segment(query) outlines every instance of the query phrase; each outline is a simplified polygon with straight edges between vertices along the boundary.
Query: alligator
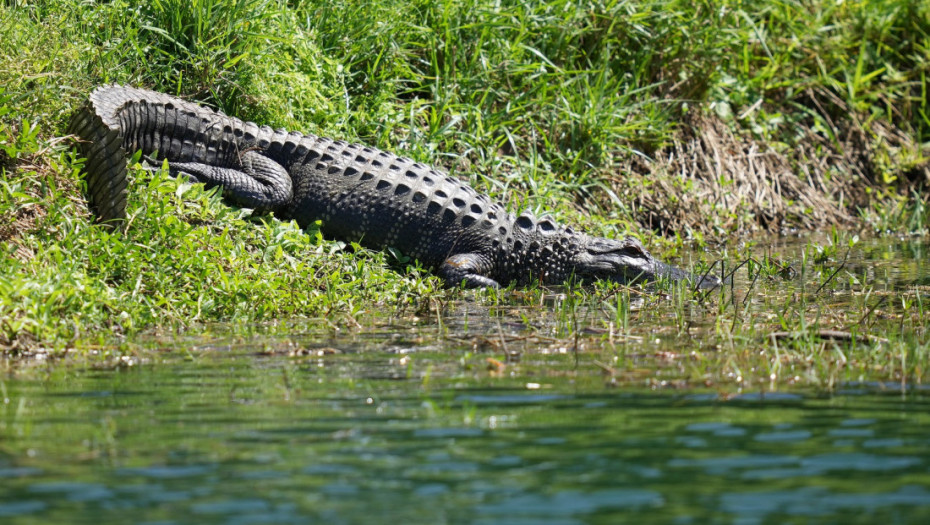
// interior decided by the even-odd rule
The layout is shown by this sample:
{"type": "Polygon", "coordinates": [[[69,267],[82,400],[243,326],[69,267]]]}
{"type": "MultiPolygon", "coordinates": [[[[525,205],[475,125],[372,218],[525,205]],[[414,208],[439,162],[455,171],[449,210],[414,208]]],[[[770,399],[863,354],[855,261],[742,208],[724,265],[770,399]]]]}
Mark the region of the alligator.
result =
{"type": "Polygon", "coordinates": [[[187,175],[192,181],[221,189],[224,199],[231,204],[273,214],[282,220],[295,220],[302,229],[320,220],[323,235],[377,249],[392,247],[437,273],[447,286],[477,288],[515,284],[560,284],[570,281],[609,280],[628,283],[665,279],[690,281],[695,287],[712,288],[721,282],[713,276],[697,276],[655,259],[635,237],[618,240],[593,236],[525,211],[517,216],[457,178],[417,162],[367,146],[264,126],[240,120],[173,96],[137,88],[111,85],[96,88],[71,118],[69,129],[83,158],[88,203],[98,222],[118,228],[126,217],[128,153],[140,152],[145,158],[167,164],[171,173],[187,175]]]}

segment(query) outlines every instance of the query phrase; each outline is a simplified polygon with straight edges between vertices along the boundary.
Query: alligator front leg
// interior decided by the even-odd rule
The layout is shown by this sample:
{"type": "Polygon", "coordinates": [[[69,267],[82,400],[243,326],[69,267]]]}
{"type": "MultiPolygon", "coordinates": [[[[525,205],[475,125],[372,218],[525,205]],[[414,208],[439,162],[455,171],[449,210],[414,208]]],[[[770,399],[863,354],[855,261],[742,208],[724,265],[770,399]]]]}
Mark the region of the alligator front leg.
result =
{"type": "Polygon", "coordinates": [[[218,167],[207,164],[192,162],[169,162],[168,166],[172,173],[182,172],[188,174],[194,182],[202,182],[208,187],[221,187],[225,198],[239,206],[249,208],[274,211],[290,201],[292,196],[292,179],[283,166],[258,151],[246,151],[240,155],[240,169],[218,167]]]}
{"type": "Polygon", "coordinates": [[[500,286],[498,282],[485,275],[490,269],[491,265],[485,257],[475,253],[453,255],[446,259],[439,269],[439,273],[448,287],[456,287],[464,284],[466,288],[499,288],[500,286]]]}

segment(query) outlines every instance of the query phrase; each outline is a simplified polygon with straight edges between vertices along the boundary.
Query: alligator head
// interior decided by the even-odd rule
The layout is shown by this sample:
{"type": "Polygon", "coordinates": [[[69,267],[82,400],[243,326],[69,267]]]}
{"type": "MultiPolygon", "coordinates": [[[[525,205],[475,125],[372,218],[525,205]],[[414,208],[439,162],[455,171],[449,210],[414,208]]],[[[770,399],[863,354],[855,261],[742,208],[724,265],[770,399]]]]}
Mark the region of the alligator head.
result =
{"type": "Polygon", "coordinates": [[[710,275],[704,276],[695,275],[676,267],[661,262],[648,253],[641,243],[633,237],[619,240],[586,236],[575,255],[572,262],[575,275],[585,280],[610,280],[622,283],[627,283],[668,279],[675,281],[686,280],[700,288],[705,289],[713,288],[721,284],[720,280],[710,275]]]}

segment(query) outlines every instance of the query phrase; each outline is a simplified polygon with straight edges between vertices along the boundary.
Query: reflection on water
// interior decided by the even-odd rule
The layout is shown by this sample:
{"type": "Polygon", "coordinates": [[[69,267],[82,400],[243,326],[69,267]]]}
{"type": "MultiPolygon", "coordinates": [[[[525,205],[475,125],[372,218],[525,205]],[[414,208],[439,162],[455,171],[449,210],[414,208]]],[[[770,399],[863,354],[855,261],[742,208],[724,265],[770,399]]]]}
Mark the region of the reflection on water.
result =
{"type": "Polygon", "coordinates": [[[805,234],[797,236],[763,237],[753,241],[753,254],[759,258],[767,256],[773,257],[799,272],[805,260],[809,270],[822,263],[833,267],[841,263],[851,276],[861,277],[863,282],[899,289],[930,285],[930,271],[927,239],[916,237],[887,237],[858,239],[850,246],[849,236],[845,235],[837,239],[832,239],[827,234],[805,234]]]}
{"type": "MultiPolygon", "coordinates": [[[[346,334],[323,322],[299,321],[244,337],[240,326],[230,335],[220,326],[203,327],[202,333],[153,338],[149,355],[122,357],[114,370],[35,364],[29,373],[0,378],[0,522],[7,524],[60,523],[120,524],[459,523],[463,524],[692,523],[930,523],[930,392],[924,380],[927,347],[924,315],[928,280],[924,243],[881,240],[786,279],[755,283],[738,273],[729,310],[721,314],[720,302],[676,302],[680,297],[619,294],[598,306],[573,308],[571,294],[543,296],[541,301],[503,305],[464,300],[446,307],[443,318],[388,318],[346,334]],[[847,311],[871,333],[893,339],[896,346],[772,345],[766,335],[780,328],[779,315],[793,323],[819,322],[821,328],[844,329],[847,311]],[[875,368],[886,357],[899,365],[872,377],[858,360],[875,368]],[[813,384],[833,387],[831,397],[802,387],[813,384]],[[832,287],[820,295],[814,292],[828,276],[832,287]],[[792,381],[806,373],[810,383],[792,381]]],[[[801,248],[772,242],[752,251],[797,264],[801,248]]]]}
{"type": "MultiPolygon", "coordinates": [[[[431,386],[420,380],[362,379],[320,376],[317,362],[231,352],[127,370],[52,373],[49,379],[5,380],[0,442],[0,511],[4,523],[252,524],[257,523],[538,523],[697,522],[764,523],[801,521],[823,523],[930,523],[930,402],[919,392],[907,397],[865,391],[829,398],[798,394],[724,400],[709,392],[660,392],[607,389],[600,380],[547,378],[536,390],[479,375],[436,378],[431,386]]],[[[352,369],[351,360],[376,358],[352,353],[332,358],[352,369]]]]}

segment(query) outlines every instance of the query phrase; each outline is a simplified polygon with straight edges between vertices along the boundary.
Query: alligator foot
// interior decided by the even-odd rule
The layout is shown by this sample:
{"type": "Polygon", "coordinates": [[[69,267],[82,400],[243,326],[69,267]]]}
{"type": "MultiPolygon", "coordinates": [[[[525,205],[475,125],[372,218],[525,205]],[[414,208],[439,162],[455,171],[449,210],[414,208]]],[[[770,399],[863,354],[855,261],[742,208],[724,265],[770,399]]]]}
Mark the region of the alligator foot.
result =
{"type": "Polygon", "coordinates": [[[168,162],[169,168],[172,173],[182,172],[188,175],[193,182],[202,182],[208,187],[221,187],[225,198],[242,207],[260,209],[279,209],[292,199],[292,180],[284,167],[257,151],[246,151],[240,155],[241,169],[226,168],[195,162],[168,162]]]}
{"type": "Polygon", "coordinates": [[[484,275],[491,267],[484,258],[477,254],[469,253],[467,254],[457,254],[450,257],[439,267],[439,273],[448,287],[456,287],[464,284],[466,288],[500,288],[500,283],[484,275]]]}

